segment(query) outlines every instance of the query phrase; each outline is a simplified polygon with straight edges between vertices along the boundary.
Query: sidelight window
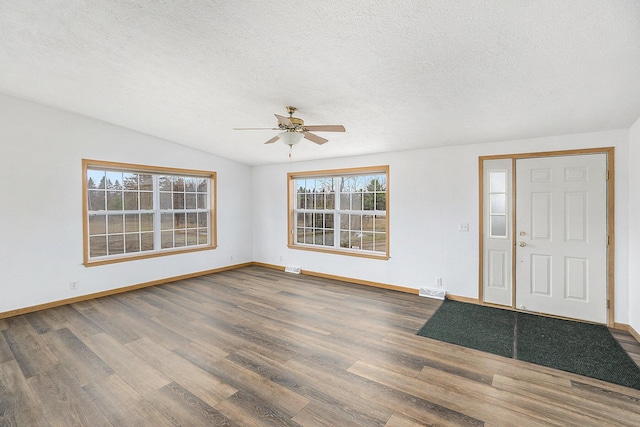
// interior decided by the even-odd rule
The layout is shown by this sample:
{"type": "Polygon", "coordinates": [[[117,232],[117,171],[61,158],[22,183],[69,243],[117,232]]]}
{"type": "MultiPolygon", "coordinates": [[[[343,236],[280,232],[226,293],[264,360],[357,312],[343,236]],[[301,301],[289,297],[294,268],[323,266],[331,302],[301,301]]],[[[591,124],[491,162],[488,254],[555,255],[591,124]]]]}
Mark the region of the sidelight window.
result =
{"type": "Polygon", "coordinates": [[[496,238],[507,238],[507,171],[489,171],[489,237],[496,238]]]}

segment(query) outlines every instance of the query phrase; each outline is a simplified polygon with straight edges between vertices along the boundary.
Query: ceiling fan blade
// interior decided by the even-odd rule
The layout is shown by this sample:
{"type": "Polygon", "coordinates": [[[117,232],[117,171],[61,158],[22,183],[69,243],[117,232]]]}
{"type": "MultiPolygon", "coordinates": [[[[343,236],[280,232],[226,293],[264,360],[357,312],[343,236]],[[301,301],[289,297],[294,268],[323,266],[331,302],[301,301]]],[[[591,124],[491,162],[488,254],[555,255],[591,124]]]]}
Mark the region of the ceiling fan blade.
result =
{"type": "Polygon", "coordinates": [[[274,114],[277,119],[278,119],[278,123],[287,127],[289,127],[293,126],[293,124],[289,118],[287,117],[276,114],[274,114]]]}
{"type": "Polygon", "coordinates": [[[342,125],[316,125],[306,126],[305,124],[304,128],[305,130],[312,131],[334,132],[344,132],[346,131],[344,126],[342,125]]]}
{"type": "Polygon", "coordinates": [[[273,143],[280,139],[278,135],[275,136],[264,143],[264,144],[268,144],[273,143]]]}
{"type": "Polygon", "coordinates": [[[320,145],[325,143],[329,140],[319,136],[306,131],[303,131],[304,137],[305,138],[315,143],[320,145]]]}
{"type": "Polygon", "coordinates": [[[233,128],[233,130],[281,130],[278,128],[233,128]]]}

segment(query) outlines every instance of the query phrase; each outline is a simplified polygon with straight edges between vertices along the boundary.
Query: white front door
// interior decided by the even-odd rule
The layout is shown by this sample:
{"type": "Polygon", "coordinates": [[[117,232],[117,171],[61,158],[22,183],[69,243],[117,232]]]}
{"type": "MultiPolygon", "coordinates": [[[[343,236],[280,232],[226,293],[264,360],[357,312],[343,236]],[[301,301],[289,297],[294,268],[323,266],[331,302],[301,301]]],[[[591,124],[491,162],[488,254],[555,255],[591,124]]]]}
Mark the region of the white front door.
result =
{"type": "Polygon", "coordinates": [[[515,281],[516,305],[518,309],[607,324],[607,185],[606,178],[607,162],[606,153],[595,154],[516,159],[516,168],[515,281]]]}

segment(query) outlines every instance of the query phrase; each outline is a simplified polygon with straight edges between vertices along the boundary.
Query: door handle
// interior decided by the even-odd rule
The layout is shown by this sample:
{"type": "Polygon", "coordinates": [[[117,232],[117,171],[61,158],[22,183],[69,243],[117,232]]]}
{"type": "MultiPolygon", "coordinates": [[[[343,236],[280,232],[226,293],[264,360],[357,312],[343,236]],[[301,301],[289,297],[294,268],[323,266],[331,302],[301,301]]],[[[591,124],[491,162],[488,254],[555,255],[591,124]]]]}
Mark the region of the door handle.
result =
{"type": "Polygon", "coordinates": [[[526,243],[522,241],[517,244],[521,247],[525,247],[526,245],[526,243]]]}

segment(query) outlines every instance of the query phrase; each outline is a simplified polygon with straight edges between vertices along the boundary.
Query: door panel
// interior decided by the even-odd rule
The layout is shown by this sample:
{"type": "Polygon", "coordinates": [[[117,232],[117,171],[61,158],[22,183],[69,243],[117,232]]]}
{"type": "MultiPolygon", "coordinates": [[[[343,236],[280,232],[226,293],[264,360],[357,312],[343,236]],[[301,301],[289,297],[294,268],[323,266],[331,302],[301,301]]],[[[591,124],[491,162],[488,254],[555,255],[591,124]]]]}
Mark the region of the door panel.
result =
{"type": "Polygon", "coordinates": [[[565,290],[566,298],[586,302],[588,293],[588,283],[587,279],[588,269],[588,260],[583,258],[573,258],[567,257],[566,259],[565,272],[566,270],[565,290]]]}
{"type": "Polygon", "coordinates": [[[531,294],[548,297],[552,295],[551,290],[551,283],[552,279],[551,268],[551,257],[546,255],[532,254],[531,257],[531,294]]]}
{"type": "Polygon", "coordinates": [[[607,261],[606,154],[581,155],[519,159],[516,163],[516,225],[517,235],[515,275],[516,279],[516,307],[521,309],[602,323],[607,322],[607,261]]]}
{"type": "Polygon", "coordinates": [[[503,250],[497,250],[493,249],[488,251],[489,260],[488,258],[488,288],[492,289],[496,289],[509,291],[508,286],[511,280],[508,280],[507,273],[509,271],[508,266],[510,262],[510,257],[507,251],[503,250]]]}

